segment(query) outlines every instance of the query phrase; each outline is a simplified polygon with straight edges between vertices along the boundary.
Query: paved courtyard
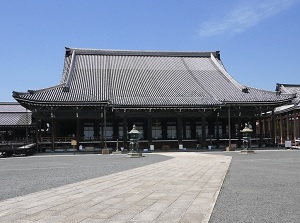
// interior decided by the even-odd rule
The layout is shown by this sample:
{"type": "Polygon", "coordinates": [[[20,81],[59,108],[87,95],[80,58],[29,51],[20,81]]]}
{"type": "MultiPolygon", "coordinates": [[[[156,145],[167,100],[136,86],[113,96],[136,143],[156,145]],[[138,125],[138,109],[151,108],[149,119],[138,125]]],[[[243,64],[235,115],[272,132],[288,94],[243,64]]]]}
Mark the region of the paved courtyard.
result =
{"type": "MultiPolygon", "coordinates": [[[[25,174],[29,172],[38,172],[37,179],[41,180],[43,175],[49,185],[49,175],[53,178],[54,186],[25,195],[5,198],[0,203],[0,222],[208,222],[231,160],[231,156],[227,156],[189,152],[173,152],[161,154],[147,154],[142,158],[129,158],[123,155],[90,156],[99,161],[99,166],[90,163],[90,171],[99,170],[99,176],[89,176],[92,178],[59,186],[60,182],[56,182],[54,172],[60,177],[60,172],[64,173],[65,178],[72,177],[74,172],[88,172],[84,163],[79,162],[75,165],[59,162],[60,157],[54,157],[59,160],[53,160],[54,156],[1,159],[1,167],[9,165],[7,162],[24,159],[29,161],[28,163],[38,162],[40,166],[34,170],[35,167],[20,169],[10,167],[11,173],[25,174]],[[107,165],[111,165],[118,169],[115,165],[114,159],[118,160],[122,169],[118,172],[101,175],[99,167],[107,168],[107,165]],[[136,162],[145,164],[138,167],[125,168],[126,164],[136,162]],[[149,158],[152,164],[146,163],[149,158]],[[107,158],[110,162],[104,162],[107,158]]],[[[1,168],[1,175],[7,176],[7,172],[1,168]]],[[[80,156],[73,156],[68,158],[75,159],[80,156]]],[[[81,156],[82,161],[89,156],[81,156]]]]}
{"type": "Polygon", "coordinates": [[[290,222],[299,222],[300,216],[300,150],[258,150],[254,155],[241,155],[238,151],[230,152],[174,152],[147,154],[142,158],[129,158],[123,155],[53,155],[0,159],[0,175],[1,185],[0,208],[0,222],[208,222],[212,223],[235,222],[290,222]]]}

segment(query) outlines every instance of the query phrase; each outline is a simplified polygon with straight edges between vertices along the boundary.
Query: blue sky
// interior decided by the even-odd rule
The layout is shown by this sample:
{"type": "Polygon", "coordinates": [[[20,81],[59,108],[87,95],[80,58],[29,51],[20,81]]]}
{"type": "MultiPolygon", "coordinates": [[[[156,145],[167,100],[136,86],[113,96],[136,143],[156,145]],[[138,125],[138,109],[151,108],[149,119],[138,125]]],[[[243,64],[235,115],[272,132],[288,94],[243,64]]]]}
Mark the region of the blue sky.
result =
{"type": "Polygon", "coordinates": [[[218,0],[105,0],[0,0],[0,50],[0,101],[15,101],[12,97],[12,91],[24,92],[52,86],[59,83],[62,73],[65,47],[107,49],[177,51],[221,51],[221,58],[227,70],[239,83],[253,87],[274,91],[276,83],[300,84],[299,58],[300,46],[300,0],[234,0],[228,1],[218,0]]]}

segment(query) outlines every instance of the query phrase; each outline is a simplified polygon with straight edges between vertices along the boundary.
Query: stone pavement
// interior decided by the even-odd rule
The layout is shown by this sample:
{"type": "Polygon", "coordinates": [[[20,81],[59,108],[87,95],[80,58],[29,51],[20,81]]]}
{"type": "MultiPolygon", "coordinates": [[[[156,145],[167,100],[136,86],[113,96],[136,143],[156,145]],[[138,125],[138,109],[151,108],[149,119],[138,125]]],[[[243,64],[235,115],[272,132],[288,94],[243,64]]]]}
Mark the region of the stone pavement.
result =
{"type": "MultiPolygon", "coordinates": [[[[79,182],[6,200],[0,202],[0,222],[84,222],[88,223],[95,222],[173,222],[208,222],[220,190],[225,176],[231,161],[231,157],[225,156],[192,152],[160,153],[174,158],[163,162],[152,164],[137,168],[113,174],[79,182]]],[[[132,162],[140,158],[133,158],[132,162]]]]}

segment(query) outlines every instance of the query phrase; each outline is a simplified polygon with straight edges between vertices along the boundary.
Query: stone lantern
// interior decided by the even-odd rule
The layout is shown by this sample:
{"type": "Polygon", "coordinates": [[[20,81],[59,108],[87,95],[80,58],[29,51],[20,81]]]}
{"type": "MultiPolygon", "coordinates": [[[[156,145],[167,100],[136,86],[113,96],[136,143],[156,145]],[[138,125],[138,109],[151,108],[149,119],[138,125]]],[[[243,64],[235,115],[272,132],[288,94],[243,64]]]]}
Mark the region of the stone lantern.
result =
{"type": "Polygon", "coordinates": [[[251,148],[251,134],[253,131],[252,129],[248,127],[248,124],[246,124],[244,129],[240,131],[243,135],[243,147],[245,147],[241,151],[242,154],[254,153],[253,149],[252,151],[251,148]]]}
{"type": "Polygon", "coordinates": [[[130,147],[130,152],[128,153],[129,157],[142,157],[142,153],[141,153],[137,150],[139,150],[139,142],[138,142],[140,138],[140,134],[142,134],[137,130],[135,125],[134,124],[132,130],[128,133],[130,140],[130,144],[129,149],[130,147]]]}

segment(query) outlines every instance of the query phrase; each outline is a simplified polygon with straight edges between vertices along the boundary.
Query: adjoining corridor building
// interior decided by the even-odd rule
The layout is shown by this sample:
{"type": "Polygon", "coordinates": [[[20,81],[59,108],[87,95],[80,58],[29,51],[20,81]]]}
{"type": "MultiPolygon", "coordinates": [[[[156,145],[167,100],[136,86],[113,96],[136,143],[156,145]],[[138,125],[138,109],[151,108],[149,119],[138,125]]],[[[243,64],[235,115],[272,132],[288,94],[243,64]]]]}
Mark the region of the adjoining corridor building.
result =
{"type": "Polygon", "coordinates": [[[17,144],[24,144],[32,141],[34,136],[35,128],[34,123],[32,123],[32,112],[23,107],[17,102],[1,102],[0,105],[0,146],[3,146],[9,143],[11,145],[12,143],[17,144]]]}
{"type": "Polygon", "coordinates": [[[276,87],[277,91],[283,93],[291,94],[296,94],[296,97],[291,104],[284,105],[279,107],[275,109],[276,121],[276,129],[275,127],[277,143],[282,145],[287,140],[294,142],[298,147],[300,144],[300,85],[292,84],[282,84],[278,83],[276,87]]]}
{"type": "Polygon", "coordinates": [[[140,148],[149,148],[152,144],[155,149],[182,148],[202,148],[210,145],[214,147],[223,147],[233,144],[240,146],[242,142],[242,136],[240,130],[248,123],[252,126],[254,142],[261,146],[268,144],[274,145],[277,134],[275,130],[275,108],[291,102],[295,97],[295,92],[271,91],[262,90],[240,84],[227,72],[221,60],[219,51],[209,52],[170,52],[107,50],[66,48],[63,71],[60,83],[52,87],[24,92],[13,92],[13,97],[23,106],[32,112],[33,119],[36,125],[36,139],[41,150],[49,147],[53,149],[70,147],[71,140],[76,140],[76,148],[80,145],[98,148],[108,147],[115,148],[115,146],[128,148],[128,141],[127,134],[135,123],[141,134],[140,148]],[[263,120],[268,123],[263,130],[263,120]]]}

